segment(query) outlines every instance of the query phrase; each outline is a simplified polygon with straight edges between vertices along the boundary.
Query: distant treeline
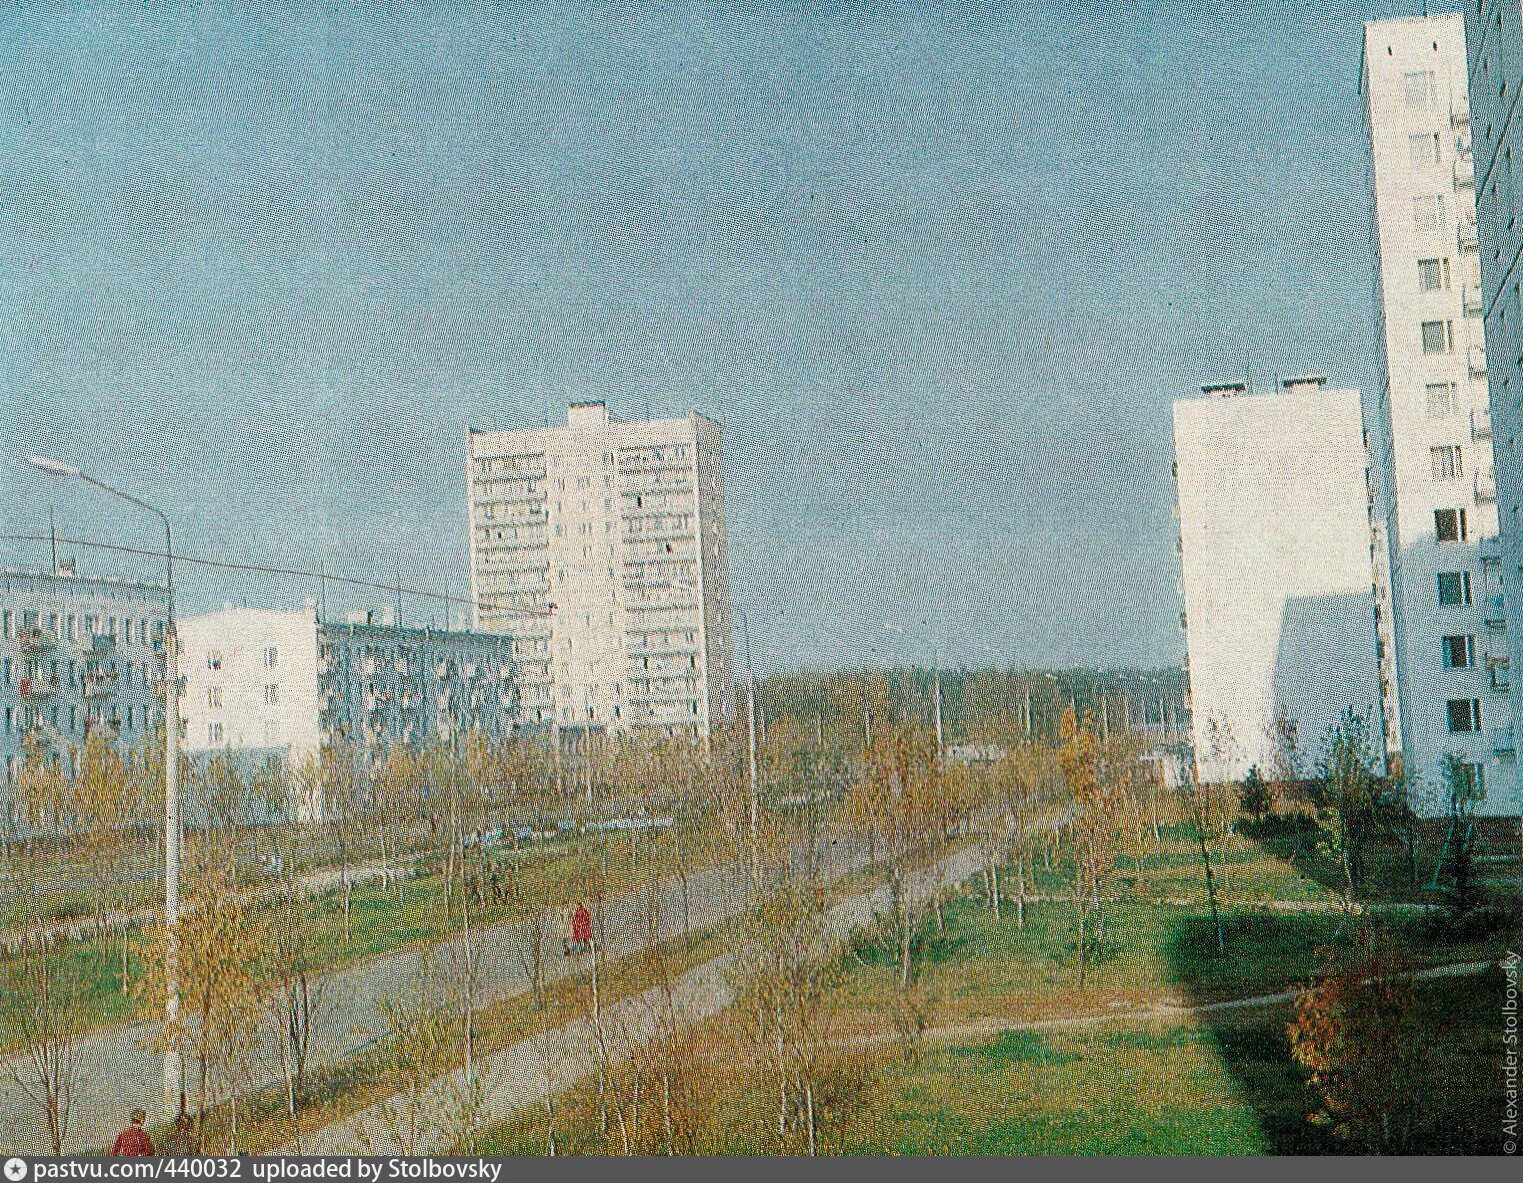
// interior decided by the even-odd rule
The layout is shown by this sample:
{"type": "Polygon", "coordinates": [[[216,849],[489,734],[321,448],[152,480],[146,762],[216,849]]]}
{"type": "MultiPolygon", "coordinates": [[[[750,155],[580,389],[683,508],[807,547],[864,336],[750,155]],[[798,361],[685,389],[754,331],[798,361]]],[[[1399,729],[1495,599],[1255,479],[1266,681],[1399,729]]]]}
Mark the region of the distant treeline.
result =
{"type": "MultiPolygon", "coordinates": [[[[1174,731],[1188,726],[1184,674],[1179,668],[1143,670],[942,670],[940,674],[942,723],[947,744],[976,743],[1025,735],[1054,742],[1063,710],[1071,705],[1083,716],[1091,716],[1097,728],[1174,731]]],[[[863,734],[879,721],[934,726],[936,672],[926,668],[906,667],[883,670],[807,670],[772,675],[757,681],[758,729],[787,721],[830,747],[860,748],[863,734]]],[[[738,704],[743,717],[746,708],[744,680],[737,683],[738,704]]]]}

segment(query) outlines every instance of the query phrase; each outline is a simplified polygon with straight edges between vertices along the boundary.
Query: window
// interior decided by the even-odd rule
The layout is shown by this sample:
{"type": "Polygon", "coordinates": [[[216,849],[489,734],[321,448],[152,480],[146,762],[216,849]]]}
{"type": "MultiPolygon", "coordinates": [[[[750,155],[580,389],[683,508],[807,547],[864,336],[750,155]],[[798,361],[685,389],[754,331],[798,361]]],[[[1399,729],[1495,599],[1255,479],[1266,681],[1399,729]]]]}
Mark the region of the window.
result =
{"type": "Polygon", "coordinates": [[[1434,511],[1436,538],[1438,542],[1464,542],[1467,537],[1467,528],[1466,509],[1443,509],[1434,511]]]}
{"type": "Polygon", "coordinates": [[[1421,328],[1423,353],[1431,355],[1449,353],[1452,348],[1452,321],[1430,321],[1422,323],[1421,328]]]}
{"type": "Polygon", "coordinates": [[[220,651],[210,651],[207,656],[206,663],[208,670],[215,671],[221,671],[223,664],[223,658],[220,651]]]}
{"type": "Polygon", "coordinates": [[[1438,598],[1440,606],[1468,606],[1472,604],[1470,576],[1468,572],[1440,572],[1437,577],[1438,583],[1438,598]]]}
{"type": "Polygon", "coordinates": [[[223,707],[223,699],[222,688],[219,686],[212,686],[207,688],[207,706],[212,709],[217,709],[223,707]]]}
{"type": "Polygon", "coordinates": [[[1438,133],[1409,133],[1409,157],[1411,165],[1417,167],[1438,164],[1440,157],[1440,138],[1438,133]]]}
{"type": "Polygon", "coordinates": [[[1445,224],[1445,210],[1443,196],[1434,195],[1414,197],[1414,224],[1418,231],[1432,231],[1444,229],[1445,224]]]}
{"type": "Polygon", "coordinates": [[[1430,457],[1433,480],[1452,480],[1463,476],[1461,447],[1455,445],[1444,445],[1430,448],[1430,457]]]}
{"type": "Polygon", "coordinates": [[[1419,287],[1421,292],[1431,292],[1444,290],[1449,287],[1449,271],[1447,259],[1425,259],[1418,261],[1419,279],[1419,287]]]}
{"type": "Polygon", "coordinates": [[[1470,635],[1443,636],[1441,643],[1442,647],[1444,667],[1448,669],[1467,669],[1475,666],[1475,637],[1470,635]]]}
{"type": "Polygon", "coordinates": [[[1480,704],[1479,699],[1456,699],[1447,701],[1448,728],[1451,733],[1465,733],[1476,732],[1481,729],[1480,704]]]}
{"type": "Polygon", "coordinates": [[[279,701],[279,688],[278,684],[266,684],[263,688],[263,701],[265,705],[277,705],[279,701]]]}
{"type": "Polygon", "coordinates": [[[277,668],[279,659],[277,647],[271,646],[265,648],[263,654],[263,662],[264,668],[270,669],[277,668]]]}
{"type": "Polygon", "coordinates": [[[1451,415],[1454,410],[1454,384],[1445,382],[1427,384],[1427,413],[1430,418],[1442,418],[1451,415]]]}
{"type": "Polygon", "coordinates": [[[1434,71],[1407,72],[1404,76],[1404,99],[1407,107],[1417,109],[1431,108],[1436,103],[1436,76],[1434,71]]]}
{"type": "Polygon", "coordinates": [[[208,723],[207,733],[208,743],[213,746],[220,745],[223,741],[224,731],[223,724],[219,722],[208,723]]]}

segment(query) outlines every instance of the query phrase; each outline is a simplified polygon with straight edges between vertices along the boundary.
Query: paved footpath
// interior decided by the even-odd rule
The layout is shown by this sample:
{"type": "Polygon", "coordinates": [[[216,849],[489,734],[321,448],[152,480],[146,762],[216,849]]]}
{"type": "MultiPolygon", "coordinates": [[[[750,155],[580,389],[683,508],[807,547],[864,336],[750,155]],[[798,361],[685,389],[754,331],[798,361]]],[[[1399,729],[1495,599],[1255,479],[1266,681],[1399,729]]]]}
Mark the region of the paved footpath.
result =
{"type": "MultiPolygon", "coordinates": [[[[147,1020],[94,1030],[81,1038],[83,1073],[75,1088],[74,1109],[65,1149],[78,1154],[108,1146],[134,1107],[159,1113],[163,1096],[162,1055],[149,1049],[159,1023],[147,1020]]],[[[443,970],[464,965],[464,940],[458,937],[427,946],[402,949],[335,970],[322,978],[322,1005],[315,1019],[310,1063],[313,1069],[344,1060],[368,1046],[385,1030],[379,1004],[404,992],[423,973],[425,957],[443,970]]],[[[474,934],[482,1006],[529,990],[523,962],[533,943],[531,924],[517,921],[484,928],[474,934]]],[[[46,1153],[48,1146],[42,1115],[15,1084],[9,1069],[26,1070],[20,1055],[0,1059],[0,1153],[46,1153]]],[[[693,930],[719,923],[743,911],[750,888],[741,866],[707,868],[688,876],[693,930]]],[[[601,927],[608,956],[619,957],[643,949],[650,931],[651,892],[636,890],[607,900],[601,927]]],[[[265,1024],[240,1093],[256,1091],[281,1081],[278,1044],[271,1024],[265,1024]]],[[[580,967],[562,956],[567,908],[547,910],[541,950],[546,977],[556,980],[580,967]]],[[[822,840],[822,865],[828,878],[837,878],[865,864],[868,855],[866,843],[828,837],[822,840]]],[[[659,894],[659,940],[681,935],[684,923],[681,884],[672,877],[659,894]]]]}
{"type": "MultiPolygon", "coordinates": [[[[552,1095],[595,1073],[595,1032],[589,1020],[579,1020],[518,1042],[483,1059],[478,1067],[484,1126],[501,1123],[531,1108],[542,1108],[547,1092],[552,1095]]],[[[457,1070],[435,1082],[414,1108],[393,1097],[270,1153],[314,1155],[444,1153],[457,1140],[454,1132],[436,1118],[457,1111],[466,1086],[463,1070],[457,1070]],[[411,1113],[427,1114],[428,1121],[413,1120],[411,1113]]],[[[672,986],[672,1005],[678,1023],[686,1027],[723,1012],[732,1002],[731,975],[734,952],[721,955],[683,974],[672,986]]],[[[607,1007],[602,1018],[613,1056],[621,1058],[656,1038],[668,1009],[664,990],[657,986],[607,1007]]],[[[870,923],[893,906],[886,886],[837,903],[824,914],[825,931],[837,940],[870,923]]],[[[953,886],[977,874],[984,862],[976,844],[949,855],[936,866],[942,888],[953,886]]]]}

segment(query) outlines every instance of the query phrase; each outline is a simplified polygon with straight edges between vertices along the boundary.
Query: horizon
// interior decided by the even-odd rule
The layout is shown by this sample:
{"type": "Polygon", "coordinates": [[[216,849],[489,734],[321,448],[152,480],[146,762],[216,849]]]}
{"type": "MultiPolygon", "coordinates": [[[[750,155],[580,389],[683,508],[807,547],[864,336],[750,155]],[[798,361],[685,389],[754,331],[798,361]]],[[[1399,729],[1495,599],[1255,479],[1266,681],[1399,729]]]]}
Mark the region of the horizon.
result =
{"type": "MultiPolygon", "coordinates": [[[[0,57],[12,79],[0,127],[18,182],[1,201],[0,281],[17,311],[0,332],[0,370],[10,394],[0,478],[7,533],[44,534],[50,504],[67,536],[138,546],[152,524],[20,467],[27,452],[53,453],[169,510],[185,553],[465,592],[464,434],[558,421],[566,402],[597,398],[628,419],[700,411],[725,424],[732,588],[751,618],[759,668],[956,660],[989,666],[1166,668],[1180,660],[1169,404],[1220,377],[1312,370],[1368,391],[1375,375],[1364,152],[1356,91],[1362,21],[1395,7],[1349,4],[1313,13],[1291,4],[1246,14],[1081,7],[1033,23],[1029,6],[1002,5],[977,16],[912,8],[751,16],[650,8],[622,23],[602,23],[567,5],[520,11],[188,13],[9,12],[0,57]]],[[[186,610],[237,598],[278,608],[314,593],[310,582],[185,573],[186,610]]],[[[82,570],[140,571],[78,556],[82,570]]]]}

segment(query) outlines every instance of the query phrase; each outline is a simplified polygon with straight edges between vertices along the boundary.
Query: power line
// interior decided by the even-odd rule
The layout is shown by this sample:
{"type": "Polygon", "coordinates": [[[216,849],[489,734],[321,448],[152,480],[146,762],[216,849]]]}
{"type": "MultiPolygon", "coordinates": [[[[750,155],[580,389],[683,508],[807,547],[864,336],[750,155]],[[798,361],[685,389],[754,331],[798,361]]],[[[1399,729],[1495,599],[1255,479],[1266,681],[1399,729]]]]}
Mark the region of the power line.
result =
{"type": "MultiPolygon", "coordinates": [[[[177,563],[245,572],[307,578],[439,601],[463,604],[491,611],[541,616],[548,616],[554,609],[553,605],[541,609],[502,604],[496,601],[453,596],[448,594],[403,586],[400,581],[383,583],[319,571],[237,562],[184,555],[176,551],[172,556],[177,563]]],[[[137,556],[163,559],[168,557],[164,551],[87,540],[59,537],[57,543],[137,556]]],[[[0,542],[52,543],[55,539],[50,535],[0,534],[0,542]]]]}

